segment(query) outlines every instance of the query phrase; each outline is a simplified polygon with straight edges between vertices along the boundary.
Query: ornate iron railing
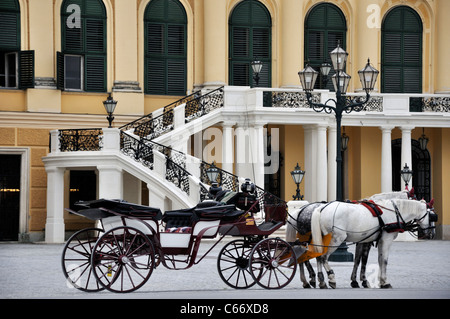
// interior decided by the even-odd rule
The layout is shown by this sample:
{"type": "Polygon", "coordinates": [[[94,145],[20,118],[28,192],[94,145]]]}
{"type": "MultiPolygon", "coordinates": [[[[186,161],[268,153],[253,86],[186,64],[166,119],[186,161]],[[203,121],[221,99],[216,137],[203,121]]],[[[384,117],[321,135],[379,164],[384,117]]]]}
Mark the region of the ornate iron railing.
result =
{"type": "Polygon", "coordinates": [[[186,102],[185,111],[185,122],[187,123],[193,120],[201,117],[207,114],[216,109],[224,107],[224,92],[223,87],[221,87],[212,91],[211,91],[204,95],[199,96],[186,102]]]}
{"type": "Polygon", "coordinates": [[[189,195],[190,194],[189,183],[189,175],[191,175],[187,170],[180,165],[176,163],[169,157],[167,157],[166,160],[166,179],[176,185],[181,190],[189,195]]]}
{"type": "Polygon", "coordinates": [[[133,158],[135,161],[139,162],[146,167],[152,170],[153,168],[154,160],[153,149],[153,145],[145,143],[145,142],[134,137],[122,131],[121,132],[121,138],[120,149],[122,153],[128,156],[133,158]]]}
{"type": "Polygon", "coordinates": [[[192,94],[174,102],[164,107],[164,112],[160,115],[155,117],[151,114],[146,115],[121,127],[120,130],[129,130],[134,129],[134,134],[140,137],[145,137],[150,140],[155,138],[173,129],[174,121],[174,108],[179,105],[186,103],[185,112],[185,118],[186,122],[192,121],[194,119],[205,115],[217,108],[223,107],[223,87],[214,90],[202,95],[198,91],[192,94]]]}
{"type": "Polygon", "coordinates": [[[428,97],[409,97],[410,107],[410,112],[450,112],[450,97],[437,96],[439,97],[428,96],[428,97]]]}
{"type": "Polygon", "coordinates": [[[86,151],[98,151],[102,149],[103,133],[102,128],[94,128],[92,129],[75,129],[59,130],[59,135],[60,151],[63,152],[86,151]]]}
{"type": "MultiPolygon", "coordinates": [[[[263,107],[290,108],[310,108],[309,104],[306,97],[306,93],[302,92],[282,91],[263,91],[263,107]]],[[[321,93],[314,93],[312,98],[315,103],[320,102],[321,93]]]]}

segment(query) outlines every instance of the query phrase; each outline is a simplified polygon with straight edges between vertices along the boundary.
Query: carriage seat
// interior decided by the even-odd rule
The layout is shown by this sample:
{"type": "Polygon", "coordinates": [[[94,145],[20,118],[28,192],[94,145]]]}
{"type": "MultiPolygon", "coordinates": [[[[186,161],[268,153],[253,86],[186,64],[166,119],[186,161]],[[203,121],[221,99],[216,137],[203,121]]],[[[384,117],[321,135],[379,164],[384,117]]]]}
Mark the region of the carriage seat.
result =
{"type": "Polygon", "coordinates": [[[165,212],[161,222],[165,223],[165,232],[187,232],[190,230],[187,228],[191,228],[195,221],[199,220],[194,212],[194,208],[189,208],[189,209],[169,211],[165,212]]]}

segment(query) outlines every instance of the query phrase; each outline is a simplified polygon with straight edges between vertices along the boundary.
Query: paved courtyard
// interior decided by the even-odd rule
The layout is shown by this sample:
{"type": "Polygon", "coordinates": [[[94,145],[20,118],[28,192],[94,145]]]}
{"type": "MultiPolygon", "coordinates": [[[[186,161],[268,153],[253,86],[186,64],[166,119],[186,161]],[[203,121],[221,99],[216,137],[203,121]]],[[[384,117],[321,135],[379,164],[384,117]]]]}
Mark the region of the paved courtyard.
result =
{"type": "MultiPolygon", "coordinates": [[[[239,299],[258,296],[263,299],[350,298],[450,298],[450,241],[436,241],[402,242],[394,242],[388,265],[388,277],[394,288],[389,290],[373,289],[350,289],[350,276],[352,269],[352,262],[332,262],[337,280],[337,289],[322,290],[318,289],[303,289],[297,274],[295,279],[286,287],[280,290],[266,290],[256,286],[246,290],[236,290],[229,287],[220,279],[216,266],[217,255],[223,245],[221,243],[200,263],[187,270],[173,271],[160,266],[156,269],[147,283],[137,291],[129,294],[117,294],[106,291],[95,293],[85,293],[67,286],[61,268],[61,256],[63,245],[51,244],[0,244],[0,298],[11,299],[56,298],[60,299],[89,298],[124,298],[137,299],[141,298],[186,299],[239,299]]],[[[369,280],[376,283],[377,263],[377,251],[373,248],[369,257],[368,272],[369,280]]],[[[202,251],[208,249],[213,242],[205,240],[201,247],[202,251]]],[[[349,251],[353,252],[355,246],[350,244],[349,251]]]]}

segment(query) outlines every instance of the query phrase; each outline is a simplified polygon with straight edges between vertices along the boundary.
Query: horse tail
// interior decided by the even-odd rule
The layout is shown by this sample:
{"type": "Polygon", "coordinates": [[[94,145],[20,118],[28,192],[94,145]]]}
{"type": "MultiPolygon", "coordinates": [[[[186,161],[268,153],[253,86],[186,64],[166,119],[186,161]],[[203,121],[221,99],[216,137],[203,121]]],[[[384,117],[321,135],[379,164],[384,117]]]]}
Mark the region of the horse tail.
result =
{"type": "Polygon", "coordinates": [[[296,238],[297,231],[294,225],[296,225],[297,221],[297,217],[300,211],[301,210],[296,210],[291,213],[288,214],[288,219],[286,224],[285,237],[286,241],[289,242],[295,242],[296,238]]]}
{"type": "Polygon", "coordinates": [[[319,253],[323,253],[323,247],[321,226],[320,222],[321,212],[321,207],[318,207],[313,211],[311,219],[311,230],[312,238],[314,245],[314,250],[319,253]]]}

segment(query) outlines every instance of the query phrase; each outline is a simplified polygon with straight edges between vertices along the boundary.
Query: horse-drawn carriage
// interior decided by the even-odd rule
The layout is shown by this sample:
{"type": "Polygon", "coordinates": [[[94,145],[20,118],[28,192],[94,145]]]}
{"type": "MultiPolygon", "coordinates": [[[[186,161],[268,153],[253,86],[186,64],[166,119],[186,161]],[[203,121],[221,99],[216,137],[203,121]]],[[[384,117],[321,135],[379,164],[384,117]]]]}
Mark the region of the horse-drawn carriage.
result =
{"type": "Polygon", "coordinates": [[[239,237],[230,241],[222,248],[218,256],[217,267],[221,279],[228,285],[238,289],[251,287],[256,283],[264,288],[273,289],[281,288],[289,284],[294,277],[296,270],[295,254],[291,245],[282,239],[268,237],[285,224],[287,211],[285,202],[264,191],[257,199],[255,192],[224,192],[221,199],[203,201],[193,208],[162,212],[157,208],[133,204],[119,200],[107,200],[103,199],[77,203],[78,210],[67,211],[96,221],[99,227],[84,229],[72,235],[65,245],[62,256],[62,268],[68,282],[78,289],[90,292],[106,289],[115,292],[130,292],[142,287],[148,280],[155,269],[161,264],[170,269],[186,269],[198,263],[226,236],[239,237]],[[201,241],[207,238],[217,240],[201,257],[199,251],[201,241]],[[266,215],[258,221],[255,217],[257,211],[266,215]]]}

